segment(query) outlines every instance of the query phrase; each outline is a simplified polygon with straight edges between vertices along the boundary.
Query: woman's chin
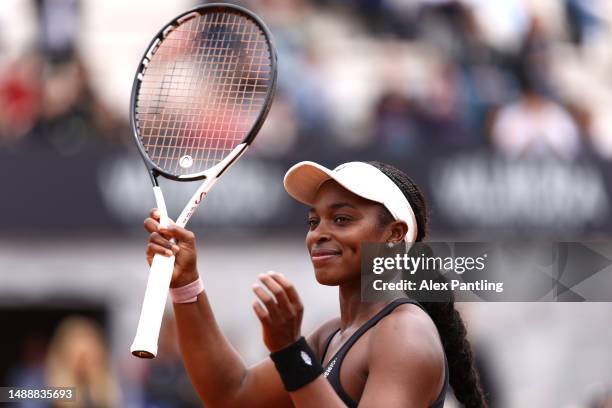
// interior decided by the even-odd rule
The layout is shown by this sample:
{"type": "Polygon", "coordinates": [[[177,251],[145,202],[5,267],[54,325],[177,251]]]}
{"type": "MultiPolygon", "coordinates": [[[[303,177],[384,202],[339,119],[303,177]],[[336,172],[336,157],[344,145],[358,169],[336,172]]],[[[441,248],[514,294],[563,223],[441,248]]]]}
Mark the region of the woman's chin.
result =
{"type": "Polygon", "coordinates": [[[337,286],[341,283],[339,281],[340,275],[338,272],[333,270],[329,268],[321,267],[315,267],[314,270],[316,279],[318,283],[327,286],[337,286]]]}

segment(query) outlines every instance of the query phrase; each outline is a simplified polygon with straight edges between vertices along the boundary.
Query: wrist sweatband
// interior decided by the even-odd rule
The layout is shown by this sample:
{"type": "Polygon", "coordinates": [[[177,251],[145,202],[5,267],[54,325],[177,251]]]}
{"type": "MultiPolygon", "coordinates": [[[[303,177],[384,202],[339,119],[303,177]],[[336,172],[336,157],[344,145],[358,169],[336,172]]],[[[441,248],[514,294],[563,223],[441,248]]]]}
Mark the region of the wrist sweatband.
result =
{"type": "Polygon", "coordinates": [[[170,288],[170,295],[172,299],[173,303],[191,303],[196,301],[199,294],[203,292],[204,288],[203,283],[199,277],[197,280],[191,283],[181,287],[177,288],[170,288]]]}
{"type": "Polygon", "coordinates": [[[288,346],[278,351],[271,353],[270,356],[275,365],[278,372],[287,391],[294,391],[311,382],[323,373],[323,369],[312,350],[307,343],[304,337],[300,337],[300,339],[288,346]]]}

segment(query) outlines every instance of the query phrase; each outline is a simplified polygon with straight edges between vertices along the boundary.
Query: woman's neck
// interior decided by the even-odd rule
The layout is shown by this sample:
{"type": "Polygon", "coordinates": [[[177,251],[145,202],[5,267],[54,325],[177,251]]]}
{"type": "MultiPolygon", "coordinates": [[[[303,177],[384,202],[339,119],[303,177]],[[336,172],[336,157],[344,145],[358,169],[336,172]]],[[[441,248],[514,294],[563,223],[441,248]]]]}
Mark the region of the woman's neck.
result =
{"type": "Polygon", "coordinates": [[[386,302],[361,302],[360,280],[355,281],[357,282],[346,283],[339,286],[339,301],[340,305],[341,331],[345,330],[352,327],[356,328],[360,326],[377,313],[383,308],[386,302]]]}

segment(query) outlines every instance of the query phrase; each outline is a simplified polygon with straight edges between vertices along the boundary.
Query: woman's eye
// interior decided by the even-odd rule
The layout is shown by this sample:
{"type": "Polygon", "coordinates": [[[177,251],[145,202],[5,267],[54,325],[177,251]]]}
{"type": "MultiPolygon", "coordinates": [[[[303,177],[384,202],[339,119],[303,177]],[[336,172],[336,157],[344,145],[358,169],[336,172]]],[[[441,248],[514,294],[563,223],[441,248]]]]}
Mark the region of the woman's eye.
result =
{"type": "Polygon", "coordinates": [[[307,224],[309,227],[311,229],[317,226],[319,222],[319,220],[315,218],[310,218],[307,220],[307,224]]]}
{"type": "Polygon", "coordinates": [[[349,221],[350,221],[349,217],[343,216],[337,216],[335,217],[334,218],[334,222],[337,223],[345,223],[349,221]]]}

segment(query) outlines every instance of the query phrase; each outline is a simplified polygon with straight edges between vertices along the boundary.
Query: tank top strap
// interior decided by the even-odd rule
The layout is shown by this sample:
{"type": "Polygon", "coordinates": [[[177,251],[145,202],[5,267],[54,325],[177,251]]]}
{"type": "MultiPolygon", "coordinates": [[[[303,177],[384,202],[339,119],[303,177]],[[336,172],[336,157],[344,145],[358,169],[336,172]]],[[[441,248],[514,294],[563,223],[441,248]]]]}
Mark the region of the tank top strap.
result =
{"type": "MultiPolygon", "coordinates": [[[[326,367],[324,374],[338,395],[349,408],[356,408],[358,403],[351,398],[344,389],[340,381],[340,370],[344,357],[357,340],[368,330],[378,323],[383,318],[391,313],[394,309],[403,304],[413,304],[419,307],[427,313],[423,306],[413,299],[405,298],[401,298],[395,300],[388,304],[380,311],[360,327],[340,348],[331,358],[326,367]]],[[[445,356],[445,383],[437,399],[431,406],[431,408],[443,408],[445,397],[448,387],[448,364],[445,356]]],[[[321,358],[321,363],[323,363],[333,337],[340,331],[340,327],[330,334],[326,342],[321,358]]]]}
{"type": "Polygon", "coordinates": [[[390,314],[394,309],[403,304],[414,304],[422,308],[423,308],[417,301],[407,298],[401,298],[395,300],[388,304],[380,311],[360,327],[357,330],[342,346],[334,358],[336,358],[340,364],[346,354],[362,335],[375,325],[383,318],[390,314]]]}
{"type": "Polygon", "coordinates": [[[325,343],[324,349],[323,349],[320,361],[322,365],[324,362],[325,356],[329,348],[331,342],[333,338],[340,330],[340,328],[336,329],[328,336],[328,337],[325,343]]]}
{"type": "MultiPolygon", "coordinates": [[[[340,370],[345,356],[358,339],[366,332],[375,325],[383,318],[392,312],[396,308],[402,304],[410,303],[419,305],[416,301],[406,298],[401,298],[395,300],[388,304],[381,310],[360,327],[350,337],[331,358],[325,369],[324,375],[328,380],[338,395],[349,408],[357,407],[358,404],[347,394],[342,386],[340,379],[340,370]]],[[[333,337],[340,329],[332,333],[328,339],[323,355],[322,359],[325,359],[325,354],[333,337]]]]}

